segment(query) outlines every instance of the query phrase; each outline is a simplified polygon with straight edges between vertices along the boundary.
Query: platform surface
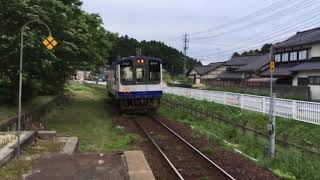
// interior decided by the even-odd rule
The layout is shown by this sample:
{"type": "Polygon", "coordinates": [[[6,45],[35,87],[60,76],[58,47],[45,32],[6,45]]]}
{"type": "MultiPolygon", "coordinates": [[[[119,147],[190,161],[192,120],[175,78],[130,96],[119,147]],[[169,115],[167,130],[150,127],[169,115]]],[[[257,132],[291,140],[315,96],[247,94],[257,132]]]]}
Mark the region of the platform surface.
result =
{"type": "Polygon", "coordinates": [[[155,179],[151,170],[151,169],[148,164],[142,151],[125,151],[124,154],[125,158],[128,168],[129,179],[132,180],[155,180],[155,179]]]}
{"type": "Polygon", "coordinates": [[[128,180],[128,174],[126,169],[125,164],[122,159],[121,154],[117,153],[112,153],[110,154],[105,154],[102,156],[99,154],[73,154],[75,155],[61,154],[53,155],[49,157],[43,158],[34,166],[31,174],[25,177],[26,180],[128,180]]]}

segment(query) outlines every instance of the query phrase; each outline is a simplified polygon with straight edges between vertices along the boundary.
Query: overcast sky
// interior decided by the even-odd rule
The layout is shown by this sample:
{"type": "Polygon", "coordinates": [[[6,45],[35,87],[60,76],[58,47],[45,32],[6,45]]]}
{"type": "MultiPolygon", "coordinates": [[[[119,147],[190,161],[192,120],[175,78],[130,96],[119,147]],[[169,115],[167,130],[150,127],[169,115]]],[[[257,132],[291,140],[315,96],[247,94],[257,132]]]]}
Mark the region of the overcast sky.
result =
{"type": "Polygon", "coordinates": [[[182,51],[182,36],[185,32],[191,34],[188,55],[202,60],[204,64],[228,59],[235,50],[240,51],[258,47],[267,42],[276,42],[289,36],[294,34],[297,30],[303,30],[319,25],[310,16],[317,14],[319,7],[319,1],[315,0],[83,0],[83,10],[92,13],[99,13],[103,19],[106,29],[110,31],[119,33],[121,35],[128,35],[139,40],[156,40],[161,41],[182,51]],[[245,19],[238,19],[254,12],[257,14],[245,19]],[[198,34],[192,34],[196,32],[202,32],[198,34]],[[309,21],[302,21],[308,18],[309,21]],[[297,23],[301,21],[301,25],[297,23]]]}

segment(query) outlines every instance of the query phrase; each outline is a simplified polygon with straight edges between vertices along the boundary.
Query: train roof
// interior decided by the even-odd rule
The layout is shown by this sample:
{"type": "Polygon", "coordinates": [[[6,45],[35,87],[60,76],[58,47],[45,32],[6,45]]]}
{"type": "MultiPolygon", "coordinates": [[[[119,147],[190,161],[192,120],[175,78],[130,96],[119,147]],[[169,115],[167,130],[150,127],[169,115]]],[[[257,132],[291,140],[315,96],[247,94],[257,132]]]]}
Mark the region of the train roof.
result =
{"type": "Polygon", "coordinates": [[[148,60],[157,61],[161,63],[162,61],[160,58],[154,57],[138,56],[133,56],[131,57],[125,57],[117,60],[112,64],[118,64],[122,62],[124,62],[130,60],[137,60],[141,59],[148,60]]]}

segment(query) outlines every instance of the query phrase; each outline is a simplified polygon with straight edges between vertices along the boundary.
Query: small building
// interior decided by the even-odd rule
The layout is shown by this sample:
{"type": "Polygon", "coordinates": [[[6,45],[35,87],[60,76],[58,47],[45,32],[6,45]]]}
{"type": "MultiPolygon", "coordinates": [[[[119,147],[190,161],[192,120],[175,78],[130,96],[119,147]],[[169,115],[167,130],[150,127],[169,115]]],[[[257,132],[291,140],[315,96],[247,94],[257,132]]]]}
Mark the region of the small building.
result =
{"type": "Polygon", "coordinates": [[[237,85],[245,86],[249,84],[253,85],[255,84],[259,86],[261,80],[263,80],[263,84],[264,82],[265,84],[264,79],[259,79],[260,78],[259,74],[263,71],[266,65],[269,62],[270,56],[269,54],[262,54],[264,55],[252,56],[248,56],[234,57],[232,58],[223,65],[226,67],[226,70],[222,73],[216,78],[217,81],[213,84],[214,83],[210,83],[213,85],[232,86],[239,86],[237,85]]]}
{"type": "MultiPolygon", "coordinates": [[[[276,63],[276,67],[274,75],[277,79],[276,84],[283,85],[302,86],[306,86],[310,87],[311,97],[312,100],[320,100],[320,27],[313,29],[296,33],[295,35],[282,42],[277,43],[274,49],[274,58],[276,63]]],[[[270,76],[269,70],[267,70],[260,75],[264,76],[270,76]]]]}
{"type": "Polygon", "coordinates": [[[219,62],[215,63],[212,63],[208,65],[195,67],[192,69],[187,73],[189,81],[195,84],[204,83],[212,79],[216,79],[218,75],[225,71],[225,67],[223,66],[224,62],[219,62]]]}

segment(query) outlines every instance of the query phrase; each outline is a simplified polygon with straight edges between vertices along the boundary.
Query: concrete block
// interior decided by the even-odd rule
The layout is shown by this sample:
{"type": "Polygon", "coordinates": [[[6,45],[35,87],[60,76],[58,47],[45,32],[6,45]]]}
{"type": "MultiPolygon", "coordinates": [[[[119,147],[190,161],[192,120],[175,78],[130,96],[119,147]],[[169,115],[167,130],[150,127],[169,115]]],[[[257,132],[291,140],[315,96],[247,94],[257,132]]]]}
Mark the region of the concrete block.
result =
{"type": "MultiPolygon", "coordinates": [[[[14,141],[6,145],[4,148],[0,149],[0,167],[4,165],[5,163],[15,156],[15,152],[17,148],[17,140],[14,141]]],[[[22,132],[21,133],[20,140],[20,144],[21,148],[26,146],[32,144],[33,140],[34,142],[36,132],[34,131],[24,131],[22,132]]]]}
{"type": "Polygon", "coordinates": [[[124,154],[128,169],[128,173],[129,177],[130,180],[155,180],[154,176],[148,163],[142,151],[125,151],[124,154]]]}
{"type": "Polygon", "coordinates": [[[39,137],[42,139],[47,140],[54,139],[56,136],[56,131],[39,131],[37,132],[39,137]]]}
{"type": "Polygon", "coordinates": [[[71,155],[74,153],[77,148],[78,142],[78,138],[76,137],[68,137],[67,136],[65,145],[62,151],[62,153],[68,154],[71,155]]]}

